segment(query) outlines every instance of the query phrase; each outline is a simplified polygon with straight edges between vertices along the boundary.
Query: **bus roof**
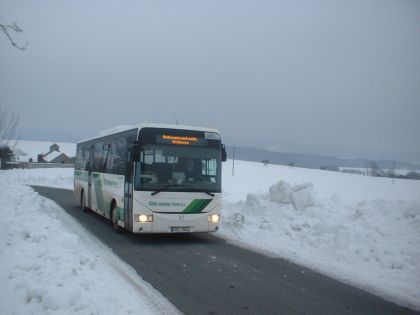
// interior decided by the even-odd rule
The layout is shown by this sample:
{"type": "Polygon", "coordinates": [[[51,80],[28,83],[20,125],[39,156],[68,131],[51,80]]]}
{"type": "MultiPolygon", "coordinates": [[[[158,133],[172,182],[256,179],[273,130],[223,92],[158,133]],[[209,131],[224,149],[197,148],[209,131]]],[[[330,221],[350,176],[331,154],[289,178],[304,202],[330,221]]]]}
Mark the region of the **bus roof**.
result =
{"type": "Polygon", "coordinates": [[[151,123],[145,122],[140,124],[132,125],[126,125],[116,126],[99,132],[99,133],[96,137],[88,138],[76,143],[81,143],[107,136],[111,135],[130,130],[136,129],[140,130],[144,128],[165,128],[172,129],[191,130],[207,132],[212,132],[220,134],[218,130],[213,128],[209,128],[196,126],[180,125],[174,124],[165,124],[151,123]]]}

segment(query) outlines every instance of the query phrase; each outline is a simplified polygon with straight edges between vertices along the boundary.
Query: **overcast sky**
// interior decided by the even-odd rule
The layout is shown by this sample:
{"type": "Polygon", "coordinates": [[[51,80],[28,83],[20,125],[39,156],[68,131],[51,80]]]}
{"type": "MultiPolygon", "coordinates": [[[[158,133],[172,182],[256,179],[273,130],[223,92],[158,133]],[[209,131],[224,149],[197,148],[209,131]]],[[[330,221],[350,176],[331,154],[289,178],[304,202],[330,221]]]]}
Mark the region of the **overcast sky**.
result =
{"type": "Polygon", "coordinates": [[[132,1],[40,0],[34,1],[0,0],[0,24],[18,22],[25,34],[15,37],[19,42],[30,41],[26,51],[21,52],[11,46],[4,35],[0,33],[0,104],[9,111],[20,115],[20,127],[24,130],[56,130],[85,138],[116,125],[143,122],[174,123],[176,118],[182,124],[212,126],[220,129],[226,143],[296,151],[343,152],[383,151],[386,158],[398,157],[401,152],[420,153],[420,0],[277,0],[235,1],[224,0],[132,1]]]}

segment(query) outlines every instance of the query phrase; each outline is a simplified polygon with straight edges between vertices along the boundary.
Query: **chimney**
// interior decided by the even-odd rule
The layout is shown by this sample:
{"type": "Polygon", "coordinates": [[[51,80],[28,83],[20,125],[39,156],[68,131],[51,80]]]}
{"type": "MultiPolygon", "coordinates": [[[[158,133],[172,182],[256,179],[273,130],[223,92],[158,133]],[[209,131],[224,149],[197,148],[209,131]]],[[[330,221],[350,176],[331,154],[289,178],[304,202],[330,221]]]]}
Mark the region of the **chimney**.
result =
{"type": "Polygon", "coordinates": [[[59,147],[55,142],[54,144],[50,146],[50,152],[55,151],[59,151],[59,147]]]}

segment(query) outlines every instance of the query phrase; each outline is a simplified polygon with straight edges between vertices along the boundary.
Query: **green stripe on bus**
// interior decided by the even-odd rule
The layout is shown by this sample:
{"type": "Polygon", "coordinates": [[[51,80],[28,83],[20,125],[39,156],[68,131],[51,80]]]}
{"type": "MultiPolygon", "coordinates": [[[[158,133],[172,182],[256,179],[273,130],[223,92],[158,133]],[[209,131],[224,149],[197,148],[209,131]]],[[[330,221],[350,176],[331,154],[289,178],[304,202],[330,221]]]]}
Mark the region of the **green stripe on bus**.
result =
{"type": "Polygon", "coordinates": [[[182,211],[185,213],[198,213],[202,212],[205,208],[212,200],[213,199],[195,199],[182,211]]]}
{"type": "Polygon", "coordinates": [[[80,180],[83,181],[88,182],[88,172],[84,171],[76,170],[74,176],[76,180],[80,180]]]}
{"type": "Polygon", "coordinates": [[[105,212],[105,204],[103,194],[103,190],[102,183],[101,179],[100,174],[92,173],[93,177],[95,189],[96,199],[97,203],[97,207],[100,211],[105,212]]]}

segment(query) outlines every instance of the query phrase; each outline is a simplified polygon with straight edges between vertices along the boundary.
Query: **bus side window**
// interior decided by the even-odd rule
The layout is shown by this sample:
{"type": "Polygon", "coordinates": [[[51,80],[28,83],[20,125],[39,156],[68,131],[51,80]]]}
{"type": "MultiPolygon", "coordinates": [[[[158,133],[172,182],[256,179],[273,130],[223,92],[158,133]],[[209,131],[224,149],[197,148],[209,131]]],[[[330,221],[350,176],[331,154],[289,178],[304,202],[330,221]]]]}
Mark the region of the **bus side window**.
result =
{"type": "Polygon", "coordinates": [[[103,170],[103,142],[96,142],[94,148],[94,152],[93,171],[96,172],[102,172],[103,170]]]}
{"type": "Polygon", "coordinates": [[[75,169],[80,170],[84,170],[85,164],[85,158],[84,153],[85,149],[83,145],[78,145],[77,148],[76,161],[75,165],[75,169]]]}
{"type": "Polygon", "coordinates": [[[117,174],[123,175],[125,173],[126,153],[126,146],[127,144],[126,137],[121,136],[117,138],[116,138],[114,143],[115,147],[115,151],[113,154],[113,172],[117,174]]]}
{"type": "Polygon", "coordinates": [[[107,141],[104,145],[103,150],[103,168],[106,173],[112,173],[112,144],[108,142],[107,141]]]}
{"type": "Polygon", "coordinates": [[[78,151],[77,166],[79,170],[88,170],[89,156],[89,149],[88,145],[84,144],[85,145],[80,146],[80,151],[78,151]]]}
{"type": "Polygon", "coordinates": [[[76,159],[75,164],[75,168],[76,170],[80,169],[81,162],[82,148],[80,145],[77,148],[76,159]]]}

